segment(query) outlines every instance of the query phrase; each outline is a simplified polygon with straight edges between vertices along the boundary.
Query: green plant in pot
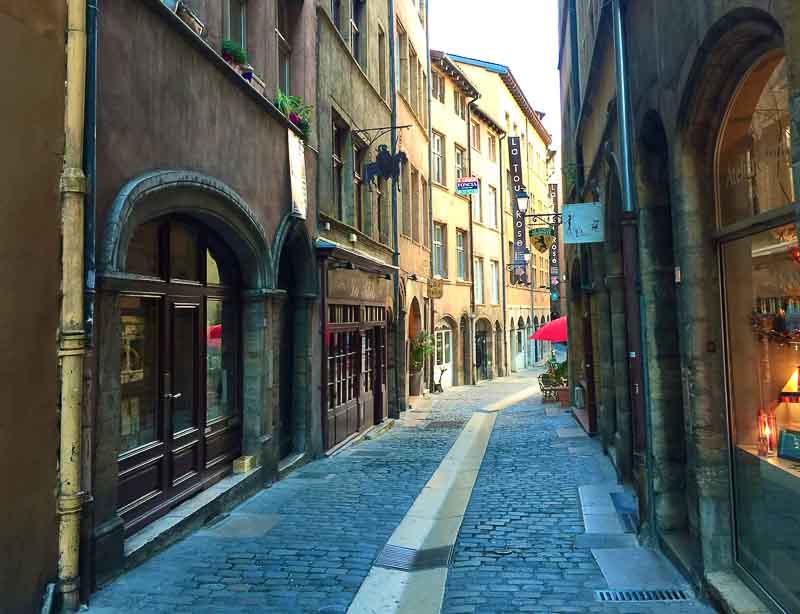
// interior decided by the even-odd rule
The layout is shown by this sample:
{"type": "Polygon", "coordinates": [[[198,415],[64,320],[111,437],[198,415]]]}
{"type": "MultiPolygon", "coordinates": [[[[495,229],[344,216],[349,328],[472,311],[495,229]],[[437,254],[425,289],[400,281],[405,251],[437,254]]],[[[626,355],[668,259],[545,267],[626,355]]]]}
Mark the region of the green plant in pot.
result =
{"type": "Polygon", "coordinates": [[[296,126],[302,131],[305,140],[308,140],[310,135],[312,111],[313,107],[309,105],[305,105],[300,97],[288,95],[278,89],[276,95],[274,103],[277,108],[296,126]]]}
{"type": "Polygon", "coordinates": [[[434,337],[429,333],[422,331],[410,342],[409,385],[409,393],[412,397],[421,395],[423,371],[426,358],[432,354],[435,346],[434,337]]]}
{"type": "Polygon", "coordinates": [[[221,55],[228,63],[241,66],[247,64],[248,60],[247,53],[245,49],[235,41],[228,39],[222,41],[221,55]]]}

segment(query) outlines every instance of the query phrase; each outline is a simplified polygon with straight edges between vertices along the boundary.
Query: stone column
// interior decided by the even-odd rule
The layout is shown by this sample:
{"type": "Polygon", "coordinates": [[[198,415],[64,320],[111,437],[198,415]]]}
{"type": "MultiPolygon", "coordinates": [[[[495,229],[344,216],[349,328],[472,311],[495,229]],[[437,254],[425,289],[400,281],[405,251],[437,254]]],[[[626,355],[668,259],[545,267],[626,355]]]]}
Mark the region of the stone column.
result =
{"type": "Polygon", "coordinates": [[[270,318],[269,301],[264,291],[254,290],[243,293],[242,320],[243,341],[242,345],[243,387],[243,454],[256,457],[256,464],[261,466],[265,480],[270,482],[277,466],[272,447],[273,430],[272,425],[273,406],[268,401],[268,389],[272,386],[273,368],[271,363],[272,345],[269,333],[271,322],[270,318]]]}

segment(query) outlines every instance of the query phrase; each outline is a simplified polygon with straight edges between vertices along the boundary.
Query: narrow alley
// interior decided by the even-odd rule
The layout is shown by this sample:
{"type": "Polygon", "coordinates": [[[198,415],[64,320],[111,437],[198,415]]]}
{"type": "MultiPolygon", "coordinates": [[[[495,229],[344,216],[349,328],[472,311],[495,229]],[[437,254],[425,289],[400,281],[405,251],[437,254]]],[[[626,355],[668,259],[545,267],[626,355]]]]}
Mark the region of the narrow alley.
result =
{"type": "MultiPolygon", "coordinates": [[[[563,613],[604,612],[712,612],[692,599],[688,586],[661,557],[639,547],[623,520],[625,493],[614,484],[613,471],[597,443],[585,436],[569,413],[554,404],[542,405],[533,370],[468,388],[456,388],[425,399],[380,437],[353,445],[335,456],[309,464],[249,500],[100,590],[93,598],[89,611],[95,614],[146,612],[194,613],[259,612],[281,614],[367,612],[439,612],[446,614],[518,612],[563,613]],[[411,581],[393,607],[371,601],[365,590],[375,571],[403,574],[395,570],[378,569],[385,546],[435,472],[463,434],[470,418],[489,418],[493,409],[497,415],[471,494],[467,493],[461,514],[439,512],[435,517],[460,529],[454,548],[438,548],[446,557],[429,565],[447,584],[428,583],[419,589],[411,581]],[[690,599],[669,603],[601,603],[594,592],[611,589],[682,589],[690,599]],[[428,602],[442,605],[428,610],[428,602]]],[[[427,574],[423,565],[405,574],[427,574]]]]}

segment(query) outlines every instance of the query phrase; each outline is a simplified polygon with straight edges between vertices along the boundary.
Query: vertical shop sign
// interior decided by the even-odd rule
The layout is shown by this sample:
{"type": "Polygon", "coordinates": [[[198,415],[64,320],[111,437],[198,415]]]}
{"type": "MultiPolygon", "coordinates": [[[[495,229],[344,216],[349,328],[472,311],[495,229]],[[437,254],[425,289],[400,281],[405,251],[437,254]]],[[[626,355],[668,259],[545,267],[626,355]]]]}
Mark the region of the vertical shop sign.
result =
{"type": "Polygon", "coordinates": [[[527,269],[524,256],[527,252],[525,233],[525,212],[519,208],[519,202],[516,195],[526,190],[523,183],[520,143],[520,137],[508,137],[509,155],[509,164],[511,179],[511,186],[514,196],[513,209],[514,235],[514,256],[513,269],[516,282],[527,281],[527,269]]]}

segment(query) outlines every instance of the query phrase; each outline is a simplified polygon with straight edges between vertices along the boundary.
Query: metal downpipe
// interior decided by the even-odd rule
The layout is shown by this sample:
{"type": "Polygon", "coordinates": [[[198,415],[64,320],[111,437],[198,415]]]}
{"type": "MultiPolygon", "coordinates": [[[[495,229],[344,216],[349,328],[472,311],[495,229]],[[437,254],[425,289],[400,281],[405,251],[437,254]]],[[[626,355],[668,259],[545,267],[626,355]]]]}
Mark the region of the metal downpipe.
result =
{"type": "Polygon", "coordinates": [[[79,607],[79,563],[80,519],[84,494],[81,490],[81,422],[85,337],[83,313],[84,299],[84,200],[86,192],[86,178],[83,171],[83,150],[87,43],[86,30],[87,0],[67,0],[67,73],[65,111],[65,140],[64,161],[60,185],[62,257],[61,306],[59,334],[60,390],[60,441],[58,515],[59,521],[58,566],[60,602],[62,612],[73,612],[79,607]]]}
{"type": "MultiPolygon", "coordinates": [[[[637,201],[633,177],[630,97],[628,78],[628,70],[622,9],[622,0],[612,0],[612,14],[619,116],[622,165],[623,193],[623,208],[626,213],[635,214],[637,210],[637,201]]],[[[654,492],[652,478],[651,437],[651,414],[649,376],[649,364],[646,339],[646,312],[643,294],[638,291],[639,323],[639,341],[642,366],[641,370],[645,440],[644,444],[645,468],[645,483],[648,500],[647,510],[648,514],[649,536],[652,540],[656,535],[654,492]]],[[[635,274],[637,286],[640,276],[639,259],[637,256],[635,274]]],[[[638,227],[639,221],[637,216],[636,224],[637,232],[637,243],[636,248],[638,253],[638,227]]]]}
{"type": "MultiPolygon", "coordinates": [[[[399,236],[398,203],[398,178],[393,178],[391,194],[393,258],[393,264],[395,268],[393,279],[394,288],[395,320],[395,367],[394,371],[395,387],[395,413],[390,417],[397,418],[401,412],[405,410],[402,402],[404,398],[403,389],[403,378],[400,373],[402,364],[401,357],[404,353],[404,327],[401,328],[401,314],[404,310],[404,306],[400,304],[400,273],[399,236]]],[[[388,0],[389,25],[389,69],[391,104],[391,120],[390,145],[393,158],[397,155],[397,121],[396,54],[395,5],[394,0],[388,0]]]]}

